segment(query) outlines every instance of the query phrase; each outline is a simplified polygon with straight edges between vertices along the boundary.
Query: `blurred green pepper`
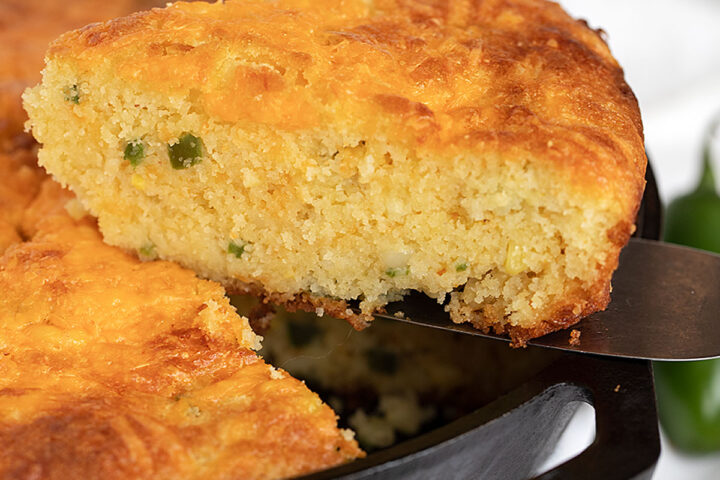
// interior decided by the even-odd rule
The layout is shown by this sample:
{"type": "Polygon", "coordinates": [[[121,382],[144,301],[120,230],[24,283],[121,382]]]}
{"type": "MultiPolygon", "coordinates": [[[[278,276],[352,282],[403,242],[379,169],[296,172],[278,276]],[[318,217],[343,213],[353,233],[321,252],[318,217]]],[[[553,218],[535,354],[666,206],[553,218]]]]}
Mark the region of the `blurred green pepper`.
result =
{"type": "MultiPolygon", "coordinates": [[[[653,366],[660,421],[672,444],[681,450],[700,453],[720,450],[720,359],[694,362],[655,362],[653,366]]],[[[694,191],[672,201],[666,210],[665,241],[720,253],[720,197],[717,190],[712,165],[712,139],[720,124],[720,116],[711,126],[703,148],[703,169],[699,184],[694,191]]],[[[718,328],[720,328],[720,312],[718,312],[718,328]]],[[[683,319],[678,319],[680,329],[683,319]]]]}

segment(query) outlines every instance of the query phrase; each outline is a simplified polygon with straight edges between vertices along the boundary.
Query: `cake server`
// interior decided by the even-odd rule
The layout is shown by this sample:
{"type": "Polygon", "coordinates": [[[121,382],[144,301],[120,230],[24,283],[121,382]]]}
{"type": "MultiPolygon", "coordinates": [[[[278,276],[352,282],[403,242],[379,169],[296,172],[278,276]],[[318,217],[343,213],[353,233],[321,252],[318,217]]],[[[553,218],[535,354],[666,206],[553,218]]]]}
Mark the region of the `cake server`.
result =
{"type": "MultiPolygon", "coordinates": [[[[686,361],[720,357],[720,256],[691,248],[673,245],[651,240],[632,238],[621,253],[619,266],[613,277],[610,303],[607,309],[585,318],[572,327],[528,341],[529,345],[608,356],[653,360],[686,361]],[[572,328],[580,331],[580,343],[574,346],[569,343],[572,328]]],[[[510,341],[507,337],[483,332],[474,328],[469,324],[454,324],[441,305],[421,295],[410,295],[404,301],[388,304],[387,313],[376,316],[430,327],[510,341]]]]}

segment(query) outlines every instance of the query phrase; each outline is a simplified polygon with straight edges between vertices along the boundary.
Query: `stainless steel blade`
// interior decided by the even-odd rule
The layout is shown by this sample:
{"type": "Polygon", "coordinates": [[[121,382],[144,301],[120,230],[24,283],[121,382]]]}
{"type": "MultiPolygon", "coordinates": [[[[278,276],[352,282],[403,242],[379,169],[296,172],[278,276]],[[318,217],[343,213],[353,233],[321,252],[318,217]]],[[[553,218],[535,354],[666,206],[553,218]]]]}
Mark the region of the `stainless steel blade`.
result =
{"type": "MultiPolygon", "coordinates": [[[[621,253],[619,267],[613,278],[612,301],[606,310],[589,316],[573,327],[581,332],[580,345],[569,345],[569,330],[559,331],[528,342],[528,344],[563,350],[609,356],[652,360],[685,361],[720,357],[720,256],[685,247],[633,238],[621,253]]],[[[447,330],[510,341],[503,336],[483,333],[467,324],[454,324],[438,303],[416,294],[403,301],[388,305],[387,314],[376,316],[447,330]],[[403,312],[404,318],[397,318],[398,312],[403,312]]]]}

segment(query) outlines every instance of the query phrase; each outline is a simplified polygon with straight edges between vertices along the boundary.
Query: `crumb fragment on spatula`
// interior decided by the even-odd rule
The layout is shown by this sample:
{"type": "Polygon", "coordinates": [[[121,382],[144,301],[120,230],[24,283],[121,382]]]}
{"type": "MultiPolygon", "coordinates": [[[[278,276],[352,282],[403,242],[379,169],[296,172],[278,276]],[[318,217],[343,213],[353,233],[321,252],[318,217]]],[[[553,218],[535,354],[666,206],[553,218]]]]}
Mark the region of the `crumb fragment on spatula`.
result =
{"type": "Polygon", "coordinates": [[[581,332],[577,329],[573,329],[570,333],[569,345],[574,346],[580,346],[581,342],[580,341],[581,332]]]}

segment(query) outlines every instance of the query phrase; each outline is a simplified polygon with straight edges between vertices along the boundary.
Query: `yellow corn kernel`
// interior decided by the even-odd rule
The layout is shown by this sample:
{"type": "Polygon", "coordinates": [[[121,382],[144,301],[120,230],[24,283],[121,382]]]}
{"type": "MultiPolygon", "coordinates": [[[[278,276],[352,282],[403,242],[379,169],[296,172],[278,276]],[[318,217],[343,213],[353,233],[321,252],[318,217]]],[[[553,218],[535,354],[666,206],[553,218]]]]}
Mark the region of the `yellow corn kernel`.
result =
{"type": "Polygon", "coordinates": [[[145,190],[145,179],[140,175],[136,173],[134,173],[131,177],[131,184],[136,188],[143,191],[145,190]]]}
{"type": "Polygon", "coordinates": [[[504,268],[506,272],[511,275],[515,275],[524,271],[527,267],[524,261],[524,248],[521,246],[511,241],[508,243],[504,268]]]}

